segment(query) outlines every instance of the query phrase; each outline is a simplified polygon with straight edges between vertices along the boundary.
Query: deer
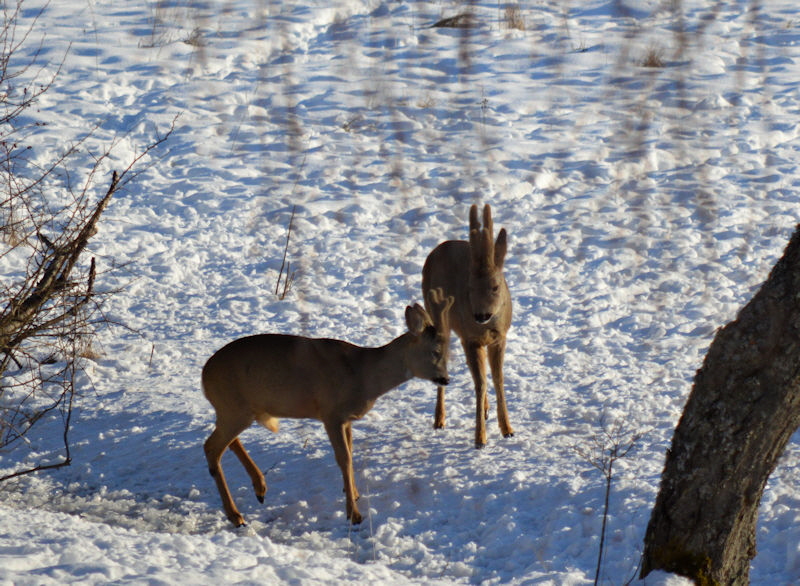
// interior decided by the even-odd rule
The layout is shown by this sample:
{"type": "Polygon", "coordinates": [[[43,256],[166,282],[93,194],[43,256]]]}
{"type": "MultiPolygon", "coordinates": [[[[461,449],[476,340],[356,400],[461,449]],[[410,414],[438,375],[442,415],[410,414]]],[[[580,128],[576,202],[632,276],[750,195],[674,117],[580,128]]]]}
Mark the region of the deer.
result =
{"type": "MultiPolygon", "coordinates": [[[[483,224],[479,221],[478,206],[473,204],[470,209],[469,230],[469,241],[450,240],[438,244],[425,260],[422,273],[422,290],[424,295],[435,289],[441,289],[443,294],[455,299],[449,314],[449,327],[459,336],[466,357],[466,361],[474,382],[476,398],[475,448],[480,449],[486,445],[486,421],[489,409],[486,372],[487,353],[497,400],[497,415],[501,433],[507,438],[513,436],[514,432],[509,422],[504,390],[503,367],[507,333],[512,319],[512,304],[509,290],[503,274],[503,268],[508,245],[506,229],[502,227],[495,241],[490,205],[486,204],[483,209],[483,224]]],[[[445,425],[445,386],[438,384],[434,423],[434,429],[443,429],[445,425]]]]}
{"type": "Polygon", "coordinates": [[[454,300],[434,289],[428,292],[424,310],[418,303],[405,309],[406,332],[384,346],[368,348],[333,339],[312,338],[283,334],[259,334],[236,339],[213,354],[202,368],[202,390],[216,413],[215,427],[203,446],[210,473],[215,480],[226,516],[237,528],[246,524],[231,495],[221,465],[221,458],[227,447],[235,454],[249,475],[258,501],[263,503],[267,488],[264,475],[248,454],[238,436],[255,421],[273,432],[278,432],[279,418],[317,419],[323,423],[344,481],[347,519],[357,526],[363,518],[356,504],[359,494],[355,484],[352,457],[353,450],[352,423],[370,411],[378,398],[414,377],[426,379],[441,385],[448,385],[447,317],[454,300]]]}

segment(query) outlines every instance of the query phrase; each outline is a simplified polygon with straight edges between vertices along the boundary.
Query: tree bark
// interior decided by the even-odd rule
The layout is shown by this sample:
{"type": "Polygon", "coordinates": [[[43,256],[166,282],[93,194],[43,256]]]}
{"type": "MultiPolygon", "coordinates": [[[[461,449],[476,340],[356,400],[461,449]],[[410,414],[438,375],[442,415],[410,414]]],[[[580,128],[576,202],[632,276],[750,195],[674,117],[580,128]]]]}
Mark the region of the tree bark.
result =
{"type": "Polygon", "coordinates": [[[740,312],[736,319],[717,332],[701,368],[696,374],[692,390],[668,451],[660,488],[646,533],[641,577],[659,569],[689,577],[699,584],[741,585],[749,583],[749,566],[756,553],[755,539],[758,508],[766,482],[790,438],[800,425],[800,229],[798,225],[784,253],[757,294],[740,312]]]}

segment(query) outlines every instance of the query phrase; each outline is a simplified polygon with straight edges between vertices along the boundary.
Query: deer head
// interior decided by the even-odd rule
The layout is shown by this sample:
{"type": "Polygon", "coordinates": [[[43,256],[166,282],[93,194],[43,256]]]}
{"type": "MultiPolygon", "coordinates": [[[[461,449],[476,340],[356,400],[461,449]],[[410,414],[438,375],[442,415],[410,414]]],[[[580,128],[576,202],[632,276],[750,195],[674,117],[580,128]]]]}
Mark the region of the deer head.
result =
{"type": "Polygon", "coordinates": [[[447,366],[449,354],[449,311],[454,302],[453,296],[445,297],[441,289],[435,289],[428,292],[428,300],[431,311],[430,315],[418,304],[406,308],[406,320],[408,328],[414,339],[408,358],[408,369],[414,376],[431,380],[441,385],[447,385],[449,381],[447,373],[447,366]]]}
{"type": "Polygon", "coordinates": [[[507,234],[505,228],[501,229],[496,240],[493,239],[493,225],[490,206],[486,204],[483,210],[483,225],[479,222],[477,205],[472,205],[470,212],[470,266],[468,282],[468,291],[471,315],[478,324],[489,323],[508,301],[507,289],[502,271],[507,249],[507,234]]]}

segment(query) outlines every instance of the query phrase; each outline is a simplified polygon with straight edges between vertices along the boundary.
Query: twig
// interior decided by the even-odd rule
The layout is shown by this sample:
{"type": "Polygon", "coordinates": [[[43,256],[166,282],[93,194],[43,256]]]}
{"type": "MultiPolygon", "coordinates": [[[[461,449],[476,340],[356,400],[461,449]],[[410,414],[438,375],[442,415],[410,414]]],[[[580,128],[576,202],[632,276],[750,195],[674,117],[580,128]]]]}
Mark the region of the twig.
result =
{"type": "Polygon", "coordinates": [[[593,446],[589,448],[582,446],[573,446],[573,449],[591,465],[600,471],[604,476],[606,485],[605,490],[603,514],[597,564],[594,582],[594,586],[598,584],[601,571],[605,545],[605,539],[610,507],[610,497],[613,478],[613,468],[616,461],[626,457],[632,450],[637,442],[644,436],[643,432],[630,433],[624,429],[621,424],[617,424],[610,430],[604,426],[603,433],[596,435],[593,439],[593,446]]]}
{"type": "Polygon", "coordinates": [[[277,296],[282,300],[286,297],[291,281],[293,281],[294,275],[290,273],[290,262],[288,267],[287,264],[287,256],[291,233],[293,226],[293,220],[295,215],[296,205],[293,205],[288,227],[282,262],[280,269],[278,278],[276,283],[275,294],[277,296]],[[284,281],[284,287],[282,293],[279,294],[281,278],[283,277],[284,281]],[[284,269],[286,269],[286,274],[284,277],[284,269]]]}
{"type": "Polygon", "coordinates": [[[39,465],[28,469],[20,470],[10,474],[0,477],[1,482],[17,477],[43,471],[57,469],[71,465],[71,453],[69,441],[69,434],[73,407],[75,383],[75,373],[76,367],[74,358],[77,354],[76,342],[77,338],[73,338],[72,343],[72,354],[73,358],[70,362],[68,366],[70,374],[64,393],[67,399],[67,403],[63,411],[64,426],[62,435],[64,446],[64,460],[57,463],[45,465],[39,465]]]}

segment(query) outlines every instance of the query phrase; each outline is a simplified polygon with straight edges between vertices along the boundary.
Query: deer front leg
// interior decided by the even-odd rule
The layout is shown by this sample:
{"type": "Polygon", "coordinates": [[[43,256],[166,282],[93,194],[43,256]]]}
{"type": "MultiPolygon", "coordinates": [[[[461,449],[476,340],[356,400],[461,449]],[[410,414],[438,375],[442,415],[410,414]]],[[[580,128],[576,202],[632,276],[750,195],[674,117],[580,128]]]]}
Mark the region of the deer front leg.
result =
{"type": "MultiPolygon", "coordinates": [[[[352,461],[353,448],[352,429],[352,422],[345,423],[345,435],[347,443],[348,450],[352,461]]],[[[359,501],[360,495],[354,481],[353,483],[354,499],[359,501]]],[[[346,493],[346,486],[345,491],[346,493]]]]}
{"type": "Polygon", "coordinates": [[[513,436],[514,432],[510,424],[509,419],[504,392],[504,386],[503,367],[505,347],[505,339],[502,342],[489,347],[488,352],[488,356],[494,385],[497,398],[497,410],[498,422],[502,435],[507,438],[513,436]]]}
{"type": "Polygon", "coordinates": [[[484,447],[486,443],[486,412],[488,407],[486,371],[486,351],[484,347],[478,344],[466,342],[463,344],[466,357],[467,364],[472,375],[475,387],[476,397],[476,415],[475,438],[475,448],[480,449],[484,447]]]}
{"type": "Polygon", "coordinates": [[[356,504],[357,492],[354,481],[354,476],[352,464],[352,453],[348,443],[348,432],[346,428],[350,425],[349,423],[333,422],[325,422],[325,428],[331,442],[336,460],[339,466],[343,476],[346,500],[346,508],[347,518],[354,524],[361,524],[362,517],[356,504]]]}
{"type": "Polygon", "coordinates": [[[437,399],[435,411],[434,429],[443,429],[445,426],[445,387],[441,386],[437,386],[437,399]]]}
{"type": "MultiPolygon", "coordinates": [[[[444,429],[446,422],[445,393],[445,387],[441,385],[437,385],[437,400],[435,410],[434,425],[434,429],[444,429]]],[[[445,338],[444,345],[448,350],[449,354],[450,334],[450,330],[447,319],[445,312],[445,317],[439,318],[445,320],[441,327],[442,334],[445,338]]]]}

